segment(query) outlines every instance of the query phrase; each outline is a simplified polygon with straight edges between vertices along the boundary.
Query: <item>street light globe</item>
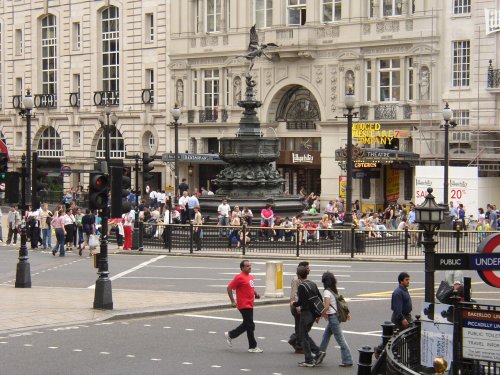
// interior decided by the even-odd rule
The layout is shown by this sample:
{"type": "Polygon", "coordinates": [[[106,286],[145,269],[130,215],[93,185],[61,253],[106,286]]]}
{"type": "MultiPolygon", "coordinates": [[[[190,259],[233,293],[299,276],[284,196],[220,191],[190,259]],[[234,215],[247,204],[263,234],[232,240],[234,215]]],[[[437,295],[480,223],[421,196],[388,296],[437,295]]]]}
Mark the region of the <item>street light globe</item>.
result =
{"type": "Polygon", "coordinates": [[[445,121],[449,121],[452,117],[453,116],[453,112],[451,108],[449,106],[448,102],[446,102],[445,106],[442,113],[443,113],[443,118],[445,121]]]}
{"type": "Polygon", "coordinates": [[[27,93],[25,97],[23,99],[23,105],[24,109],[28,110],[32,110],[34,105],[33,97],[32,97],[29,89],[27,89],[27,93]]]}
{"type": "Polygon", "coordinates": [[[117,121],[118,123],[118,118],[116,114],[113,112],[110,116],[110,121],[112,125],[116,125],[117,121]]]}
{"type": "Polygon", "coordinates": [[[178,106],[177,103],[174,108],[170,110],[171,113],[175,121],[179,120],[181,114],[181,110],[178,106]]]}
{"type": "Polygon", "coordinates": [[[350,88],[349,86],[348,91],[345,95],[344,101],[345,105],[348,110],[352,110],[354,108],[355,102],[355,97],[351,86],[350,88]]]}

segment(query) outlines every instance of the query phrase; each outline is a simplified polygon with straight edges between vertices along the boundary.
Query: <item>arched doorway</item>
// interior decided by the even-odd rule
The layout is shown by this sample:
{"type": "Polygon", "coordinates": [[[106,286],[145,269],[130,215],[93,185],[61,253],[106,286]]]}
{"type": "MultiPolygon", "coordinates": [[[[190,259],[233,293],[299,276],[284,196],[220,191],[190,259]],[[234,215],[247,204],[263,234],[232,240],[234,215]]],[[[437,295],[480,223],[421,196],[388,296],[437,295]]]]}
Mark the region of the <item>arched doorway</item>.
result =
{"type": "Polygon", "coordinates": [[[293,136],[281,136],[280,156],[277,162],[277,167],[285,181],[284,191],[290,194],[298,194],[303,187],[306,193],[314,192],[316,194],[321,194],[321,137],[319,133],[310,133],[316,129],[321,116],[318,103],[314,95],[305,87],[298,85],[293,85],[281,90],[276,96],[277,102],[275,120],[286,124],[286,129],[295,132],[293,136]]]}

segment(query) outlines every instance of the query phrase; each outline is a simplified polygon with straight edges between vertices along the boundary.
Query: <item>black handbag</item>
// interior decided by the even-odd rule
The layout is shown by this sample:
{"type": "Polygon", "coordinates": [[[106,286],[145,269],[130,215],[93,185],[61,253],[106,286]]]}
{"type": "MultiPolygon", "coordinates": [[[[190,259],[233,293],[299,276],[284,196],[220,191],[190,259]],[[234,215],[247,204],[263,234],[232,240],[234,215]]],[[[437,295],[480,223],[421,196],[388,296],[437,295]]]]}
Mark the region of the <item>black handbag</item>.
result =
{"type": "Polygon", "coordinates": [[[437,290],[436,295],[436,299],[442,303],[445,304],[451,304],[452,301],[451,298],[453,295],[453,286],[450,286],[448,282],[443,280],[440,284],[437,290]]]}

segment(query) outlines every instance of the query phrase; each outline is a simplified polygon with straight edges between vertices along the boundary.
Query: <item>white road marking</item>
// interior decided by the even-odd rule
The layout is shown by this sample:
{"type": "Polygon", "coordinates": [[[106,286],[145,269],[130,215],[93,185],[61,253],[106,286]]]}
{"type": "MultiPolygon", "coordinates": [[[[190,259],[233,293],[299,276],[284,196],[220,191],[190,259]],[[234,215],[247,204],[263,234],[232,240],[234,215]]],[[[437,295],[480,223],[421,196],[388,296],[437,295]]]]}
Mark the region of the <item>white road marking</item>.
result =
{"type": "Polygon", "coordinates": [[[0,343],[1,344],[8,344],[8,342],[3,341],[1,342],[0,343]]]}
{"type": "Polygon", "coordinates": [[[157,358],[152,358],[149,360],[154,361],[161,361],[161,359],[157,358]]]}
{"type": "Polygon", "coordinates": [[[192,363],[190,362],[182,362],[183,365],[192,365],[192,363]]]}
{"type": "Polygon", "coordinates": [[[58,349],[58,347],[48,347],[48,349],[54,349],[52,350],[57,349],[58,349]]]}
{"type": "Polygon", "coordinates": [[[250,369],[240,369],[240,371],[245,372],[249,372],[252,370],[250,369]]]}
{"type": "Polygon", "coordinates": [[[80,349],[73,349],[73,352],[82,352],[82,350],[80,349]]]}
{"type": "Polygon", "coordinates": [[[169,326],[165,326],[162,328],[166,329],[170,329],[172,327],[169,326]]]}
{"type": "MultiPolygon", "coordinates": [[[[241,318],[228,318],[224,317],[210,316],[195,314],[176,314],[178,315],[188,317],[207,319],[221,320],[230,321],[236,321],[241,322],[241,318]]],[[[294,327],[294,324],[283,323],[264,321],[254,321],[255,324],[269,325],[285,327],[294,327]]],[[[375,336],[379,338],[380,334],[376,334],[369,332],[360,332],[343,330],[343,334],[349,334],[367,336],[375,336]]],[[[313,330],[324,331],[324,328],[320,327],[312,327],[313,330]]]]}
{"type": "Polygon", "coordinates": [[[144,327],[151,327],[151,324],[144,324],[144,327]]]}
{"type": "Polygon", "coordinates": [[[104,355],[108,355],[111,353],[107,352],[101,352],[99,354],[104,355]]]}
{"type": "Polygon", "coordinates": [[[24,344],[25,347],[31,347],[34,345],[30,344],[24,344]]]}
{"type": "Polygon", "coordinates": [[[195,331],[195,329],[189,328],[184,329],[187,331],[195,331]]]}
{"type": "Polygon", "coordinates": [[[211,365],[212,368],[220,368],[223,366],[217,365],[211,365]]]}
{"type": "Polygon", "coordinates": [[[207,333],[211,334],[215,334],[218,332],[214,331],[210,331],[207,333]]]}
{"type": "Polygon", "coordinates": [[[126,355],[127,358],[135,358],[135,355],[127,354],[129,355],[126,355]]]}
{"type": "MultiPolygon", "coordinates": [[[[131,268],[131,269],[124,271],[110,278],[111,281],[115,280],[142,268],[143,268],[159,260],[163,259],[167,256],[166,255],[162,255],[151,259],[136,266],[131,268]]],[[[88,289],[95,289],[95,284],[94,284],[90,286],[89,285],[88,289]]]]}

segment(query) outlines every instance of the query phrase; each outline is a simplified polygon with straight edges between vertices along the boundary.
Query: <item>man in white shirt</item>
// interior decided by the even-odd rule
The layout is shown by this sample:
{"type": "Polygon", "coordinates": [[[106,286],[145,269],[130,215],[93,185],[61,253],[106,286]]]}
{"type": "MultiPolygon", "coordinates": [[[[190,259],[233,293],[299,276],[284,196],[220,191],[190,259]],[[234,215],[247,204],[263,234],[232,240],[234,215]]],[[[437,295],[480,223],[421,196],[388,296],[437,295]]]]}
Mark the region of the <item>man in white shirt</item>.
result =
{"type": "Polygon", "coordinates": [[[182,196],[179,199],[178,203],[181,209],[180,215],[181,217],[181,222],[182,224],[186,224],[189,218],[188,213],[188,202],[189,198],[188,191],[184,191],[182,196]]]}
{"type": "Polygon", "coordinates": [[[164,207],[165,207],[166,195],[164,191],[160,191],[162,192],[158,192],[157,197],[158,202],[160,211],[160,213],[163,213],[164,207]]]}
{"type": "MultiPolygon", "coordinates": [[[[229,224],[229,220],[230,206],[227,201],[227,199],[223,199],[222,203],[218,206],[218,225],[223,226],[228,226],[229,224]]],[[[226,236],[227,234],[227,228],[224,228],[219,231],[219,235],[222,236],[226,236]]]]}
{"type": "Polygon", "coordinates": [[[156,206],[157,202],[157,192],[155,190],[151,190],[151,192],[149,194],[150,201],[149,203],[149,207],[152,208],[156,206]]]}

